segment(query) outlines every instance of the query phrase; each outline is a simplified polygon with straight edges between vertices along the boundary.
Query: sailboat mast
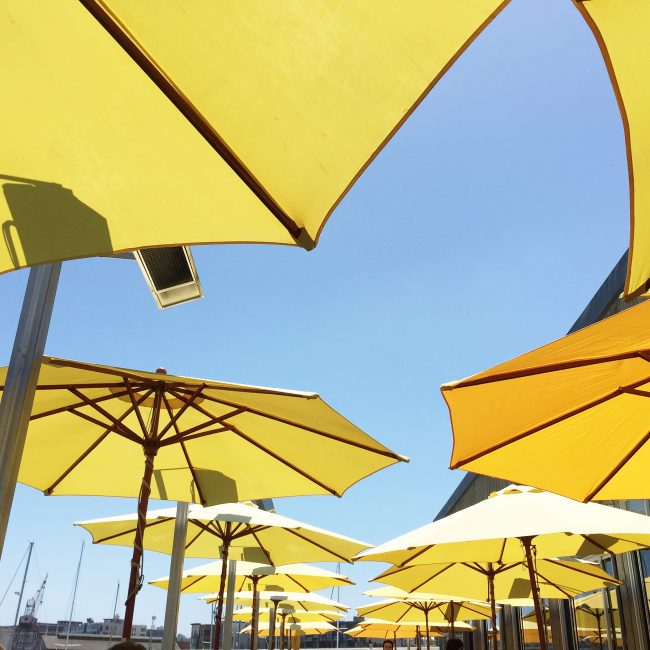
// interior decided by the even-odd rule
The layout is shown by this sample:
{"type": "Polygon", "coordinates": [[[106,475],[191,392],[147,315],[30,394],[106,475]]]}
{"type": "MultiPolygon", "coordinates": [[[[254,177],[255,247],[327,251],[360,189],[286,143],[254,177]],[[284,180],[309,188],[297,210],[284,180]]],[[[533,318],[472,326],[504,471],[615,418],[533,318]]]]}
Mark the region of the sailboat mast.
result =
{"type": "Polygon", "coordinates": [[[68,645],[71,628],[74,609],[80,573],[81,566],[85,545],[85,539],[82,543],[81,550],[76,572],[74,585],[71,605],[69,618],[65,642],[64,646],[64,650],[68,650],[68,645]]]}
{"type": "Polygon", "coordinates": [[[12,648],[13,646],[13,639],[15,639],[21,608],[27,576],[31,558],[34,542],[29,542],[27,560],[21,586],[15,618],[14,623],[13,635],[12,640],[12,648]]]}

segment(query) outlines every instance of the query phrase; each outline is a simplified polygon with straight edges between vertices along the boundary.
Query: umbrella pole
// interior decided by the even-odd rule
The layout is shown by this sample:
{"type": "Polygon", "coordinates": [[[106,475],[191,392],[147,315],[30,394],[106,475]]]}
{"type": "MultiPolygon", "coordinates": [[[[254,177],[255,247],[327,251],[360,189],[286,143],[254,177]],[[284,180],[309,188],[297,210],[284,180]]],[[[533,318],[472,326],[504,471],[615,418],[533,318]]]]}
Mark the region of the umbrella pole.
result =
{"type": "Polygon", "coordinates": [[[258,584],[261,576],[249,576],[252,582],[253,601],[252,606],[253,610],[252,615],[251,627],[250,650],[257,650],[257,637],[259,613],[258,584]]]}
{"type": "Polygon", "coordinates": [[[493,650],[498,650],[497,627],[496,605],[495,600],[494,579],[495,573],[490,562],[487,574],[488,582],[488,596],[491,607],[491,616],[492,628],[491,633],[493,646],[493,650]]]}
{"type": "Polygon", "coordinates": [[[154,446],[144,447],[145,461],[145,467],[141,485],[140,494],[138,503],[137,522],[131,565],[130,577],[125,606],[125,612],[122,638],[129,640],[131,636],[136,596],[141,587],[141,563],[143,552],[143,541],[149,497],[151,490],[151,478],[153,473],[154,461],[157,451],[154,446]]]}
{"type": "Polygon", "coordinates": [[[284,650],[285,634],[285,625],[287,613],[283,611],[280,615],[281,620],[280,627],[280,633],[279,650],[284,650]]]}
{"type": "Polygon", "coordinates": [[[451,632],[451,638],[455,638],[455,633],[454,626],[455,618],[454,603],[452,600],[450,604],[451,606],[451,622],[450,620],[451,625],[451,629],[450,634],[451,632]]]}
{"type": "Polygon", "coordinates": [[[421,640],[420,627],[416,625],[416,646],[417,650],[421,650],[421,640]]]}
{"type": "Polygon", "coordinates": [[[537,626],[540,640],[540,650],[547,650],[543,618],[541,610],[533,560],[532,553],[532,537],[523,537],[521,540],[524,546],[529,575],[537,622],[537,626]]]}
{"type": "MultiPolygon", "coordinates": [[[[223,540],[222,551],[221,553],[222,557],[222,566],[215,618],[215,634],[213,646],[214,650],[219,650],[220,646],[220,641],[222,626],[221,618],[222,618],[224,598],[224,594],[226,579],[230,539],[227,535],[223,540]]],[[[230,523],[226,522],[227,532],[229,532],[230,523]]]]}
{"type": "Polygon", "coordinates": [[[426,650],[430,650],[429,624],[429,620],[428,618],[429,612],[428,607],[424,609],[425,620],[426,632],[425,630],[426,638],[426,650]]]}

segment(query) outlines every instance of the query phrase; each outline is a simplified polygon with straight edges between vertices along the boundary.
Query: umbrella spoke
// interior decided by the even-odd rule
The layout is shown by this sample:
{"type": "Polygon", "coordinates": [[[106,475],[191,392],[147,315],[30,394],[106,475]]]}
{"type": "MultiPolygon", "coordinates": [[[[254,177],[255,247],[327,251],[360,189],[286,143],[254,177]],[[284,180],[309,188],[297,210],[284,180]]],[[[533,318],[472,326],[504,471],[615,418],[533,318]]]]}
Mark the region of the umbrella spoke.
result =
{"type": "Polygon", "coordinates": [[[191,474],[199,496],[202,505],[206,506],[206,500],[203,493],[195,468],[191,460],[185,444],[182,440],[180,446],[184,455],[186,462],[191,474]]]}
{"type": "MultiPolygon", "coordinates": [[[[86,402],[79,401],[72,404],[60,407],[39,413],[31,415],[30,420],[33,421],[45,417],[47,417],[75,409],[84,406],[86,402]]],[[[95,402],[103,402],[127,396],[127,391],[119,391],[121,392],[110,393],[94,399],[95,402]]],[[[38,390],[43,390],[39,385],[38,390]]]]}
{"type": "Polygon", "coordinates": [[[254,529],[249,525],[250,531],[252,535],[256,541],[259,547],[263,552],[266,556],[268,560],[270,565],[274,565],[274,563],[269,552],[266,548],[262,543],[257,534],[258,531],[254,529]]]}
{"type": "Polygon", "coordinates": [[[133,433],[117,429],[111,424],[102,421],[80,411],[75,410],[71,410],[70,413],[78,417],[94,424],[103,429],[111,428],[114,433],[131,441],[141,447],[143,443],[143,440],[133,433]]]}
{"type": "Polygon", "coordinates": [[[186,443],[190,441],[212,435],[229,431],[226,427],[221,427],[219,428],[210,430],[192,435],[186,436],[182,433],[168,437],[164,440],[160,442],[160,447],[163,447],[178,443],[182,441],[186,443]]]}
{"type": "Polygon", "coordinates": [[[289,528],[284,529],[290,533],[309,543],[334,556],[338,558],[344,562],[348,562],[348,559],[332,550],[301,534],[295,529],[289,528]]]}
{"type": "Polygon", "coordinates": [[[434,573],[430,575],[424,580],[419,584],[414,587],[408,591],[417,591],[421,588],[428,582],[433,579],[439,576],[446,571],[452,568],[453,564],[450,563],[443,568],[434,572],[434,573]]]}
{"type": "Polygon", "coordinates": [[[572,598],[575,594],[575,589],[573,592],[567,591],[567,588],[564,588],[551,580],[546,576],[536,569],[536,574],[538,578],[538,584],[540,578],[546,583],[557,589],[561,592],[568,598],[572,598]]]}
{"type": "Polygon", "coordinates": [[[199,398],[201,391],[205,388],[205,384],[200,384],[191,395],[188,400],[184,400],[183,404],[175,415],[170,407],[166,394],[163,395],[165,406],[170,418],[170,420],[160,432],[158,435],[158,440],[162,439],[167,432],[173,427],[177,434],[181,435],[177,425],[179,419],[192,404],[199,398]]]}
{"type": "Polygon", "coordinates": [[[70,386],[68,390],[96,411],[112,422],[119,430],[138,436],[129,428],[121,421],[134,409],[133,405],[119,418],[117,418],[86,396],[73,386],[70,386]]]}
{"type": "MultiPolygon", "coordinates": [[[[98,539],[93,542],[97,544],[106,542],[120,537],[129,535],[135,533],[137,529],[137,523],[136,527],[126,530],[121,531],[115,534],[102,538],[98,539]]],[[[166,523],[174,519],[170,517],[161,517],[161,518],[147,524],[147,528],[151,528],[151,527],[166,523]]]]}
{"type": "Polygon", "coordinates": [[[128,395],[134,408],[134,411],[140,425],[143,436],[145,439],[147,436],[147,428],[139,408],[139,403],[136,402],[131,384],[128,377],[124,377],[124,382],[128,392],[128,395]]]}
{"type": "Polygon", "coordinates": [[[276,460],[285,465],[308,480],[335,496],[341,496],[338,492],[321,481],[317,479],[296,465],[285,459],[249,436],[244,433],[236,427],[227,423],[224,424],[229,430],[245,440],[276,460]]]}

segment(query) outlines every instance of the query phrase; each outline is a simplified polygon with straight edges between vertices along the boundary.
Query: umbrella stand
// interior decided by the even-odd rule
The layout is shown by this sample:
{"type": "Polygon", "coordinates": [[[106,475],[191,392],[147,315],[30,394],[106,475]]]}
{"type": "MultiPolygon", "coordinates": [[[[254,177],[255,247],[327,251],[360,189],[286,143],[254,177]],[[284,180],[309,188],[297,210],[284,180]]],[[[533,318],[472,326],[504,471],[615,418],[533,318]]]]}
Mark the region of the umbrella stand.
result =
{"type": "Polygon", "coordinates": [[[495,599],[494,582],[495,572],[491,563],[489,563],[487,575],[488,581],[488,597],[491,607],[491,618],[492,628],[491,633],[493,645],[493,650],[498,650],[497,629],[496,604],[495,599]]]}
{"type": "Polygon", "coordinates": [[[534,565],[532,554],[532,537],[521,537],[521,542],[523,543],[526,554],[526,558],[531,585],[531,589],[532,593],[537,623],[538,632],[540,641],[540,650],[547,650],[545,635],[545,629],[540,604],[534,565]]]}
{"type": "Polygon", "coordinates": [[[251,628],[250,643],[250,650],[256,650],[257,646],[257,635],[258,631],[259,609],[258,584],[261,576],[257,575],[248,576],[252,583],[252,591],[253,595],[251,628]]]}
{"type": "MultiPolygon", "coordinates": [[[[122,638],[129,640],[131,636],[136,596],[142,585],[141,563],[143,552],[143,541],[149,497],[151,490],[151,478],[153,473],[154,461],[157,451],[157,446],[144,447],[145,461],[145,468],[142,480],[138,503],[137,522],[131,565],[130,577],[125,606],[125,612],[122,638]]],[[[154,406],[153,413],[152,431],[156,431],[157,427],[159,409],[154,406]]],[[[160,397],[159,391],[156,396],[159,405],[160,397]]]]}
{"type": "Polygon", "coordinates": [[[221,560],[222,564],[219,589],[215,619],[215,634],[213,646],[214,650],[219,650],[222,625],[223,604],[227,570],[227,564],[230,542],[230,522],[226,522],[226,534],[223,539],[221,554],[221,560]]]}

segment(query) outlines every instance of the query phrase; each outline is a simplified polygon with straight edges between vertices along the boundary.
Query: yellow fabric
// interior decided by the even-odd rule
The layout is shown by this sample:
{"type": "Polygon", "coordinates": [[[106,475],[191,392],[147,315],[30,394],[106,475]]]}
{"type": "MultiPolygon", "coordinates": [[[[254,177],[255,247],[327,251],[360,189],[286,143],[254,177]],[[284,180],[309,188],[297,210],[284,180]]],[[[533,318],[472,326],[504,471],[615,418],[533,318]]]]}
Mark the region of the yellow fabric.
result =
{"type": "Polygon", "coordinates": [[[650,42],[646,37],[650,27],[650,4],[644,0],[590,0],[586,2],[574,2],[592,29],[603,54],[621,110],[626,137],[630,180],[632,226],[628,272],[625,290],[626,294],[645,293],[646,283],[650,278],[650,155],[650,124],[646,116],[650,113],[650,86],[648,82],[648,62],[650,58],[650,42]]]}
{"type": "MultiPolygon", "coordinates": [[[[487,599],[489,595],[488,586],[488,578],[484,572],[489,568],[486,564],[466,563],[452,563],[419,565],[401,568],[392,567],[373,579],[408,591],[414,588],[448,594],[458,595],[459,599],[487,599]]],[[[535,567],[540,598],[572,598],[587,591],[618,583],[597,565],[592,563],[552,559],[536,559],[535,567]]],[[[494,581],[495,601],[533,597],[527,564],[521,562],[513,565],[492,565],[497,572],[494,581]]]]}
{"type": "MultiPolygon", "coordinates": [[[[305,623],[334,622],[344,616],[343,612],[327,611],[314,611],[292,610],[290,615],[287,616],[287,622],[305,623]]],[[[235,611],[233,615],[233,620],[251,622],[253,611],[252,607],[244,607],[235,611]]],[[[268,619],[269,615],[272,610],[269,608],[259,608],[259,615],[261,620],[268,619]]]]}
{"type": "Polygon", "coordinates": [[[487,604],[468,601],[464,602],[453,602],[445,600],[423,600],[388,599],[357,608],[358,616],[367,617],[375,617],[390,622],[402,623],[419,622],[425,618],[424,609],[428,610],[429,621],[463,621],[487,619],[491,618],[491,609],[487,604]]]}
{"type": "Polygon", "coordinates": [[[357,559],[362,560],[388,562],[399,566],[462,562],[520,563],[526,559],[521,538],[531,537],[537,559],[597,555],[607,552],[617,554],[650,546],[650,517],[595,503],[581,503],[558,495],[524,486],[510,486],[483,501],[360,553],[357,559]]]}
{"type": "MultiPolygon", "coordinates": [[[[250,554],[262,556],[281,565],[296,560],[317,562],[322,561],[348,561],[360,548],[367,548],[367,544],[269,512],[243,504],[225,504],[206,508],[190,505],[188,520],[187,540],[185,557],[220,557],[224,537],[229,535],[232,539],[228,555],[230,559],[240,559],[250,554]]],[[[137,514],[133,514],[75,523],[92,534],[94,543],[124,546],[133,546],[137,514]]],[[[159,509],[147,512],[144,549],[171,554],[176,508],[159,509]]],[[[295,565],[287,571],[302,572],[306,580],[313,580],[315,584],[339,582],[340,577],[330,572],[309,571],[310,567],[305,568],[295,565]]],[[[207,570],[199,569],[199,578],[202,573],[212,573],[219,565],[214,562],[207,570]]],[[[250,563],[243,563],[243,570],[248,571],[246,567],[257,566],[250,563]]],[[[296,584],[291,592],[301,589],[296,584]]],[[[184,584],[191,585],[191,579],[184,584]]],[[[210,590],[203,587],[202,592],[210,590]]]]}
{"type": "MultiPolygon", "coordinates": [[[[376,619],[364,619],[359,625],[349,630],[345,633],[356,638],[384,638],[388,639],[397,638],[415,638],[417,633],[417,628],[420,627],[420,632],[424,637],[426,628],[426,624],[424,620],[418,622],[404,623],[393,623],[376,619]]],[[[451,627],[445,622],[429,622],[429,637],[441,637],[446,632],[450,631],[451,627]]],[[[470,632],[476,629],[473,625],[459,621],[454,623],[454,629],[458,632],[470,632]]]]}
{"type": "MultiPolygon", "coordinates": [[[[283,599],[280,603],[279,607],[292,608],[307,612],[322,611],[345,612],[351,608],[344,604],[314,593],[282,592],[283,599]]],[[[262,591],[258,593],[259,608],[273,608],[273,603],[272,597],[278,595],[278,592],[262,591]]],[[[235,592],[235,603],[240,605],[253,606],[253,591],[246,591],[244,592],[235,592]]],[[[201,597],[201,599],[209,603],[214,602],[219,598],[217,593],[201,597]]]]}
{"type": "MultiPolygon", "coordinates": [[[[253,586],[253,575],[256,579],[258,589],[272,591],[301,591],[308,592],[337,586],[345,586],[354,584],[345,576],[315,566],[304,564],[292,564],[280,566],[274,566],[238,560],[236,567],[236,578],[235,587],[236,591],[252,590],[253,586]]],[[[181,578],[181,593],[203,593],[215,591],[219,589],[223,563],[219,560],[184,571],[181,578]]],[[[168,590],[169,576],[148,582],[152,585],[168,590]]],[[[237,547],[232,555],[237,555],[237,547]]]]}
{"type": "MultiPolygon", "coordinates": [[[[310,635],[323,634],[336,631],[336,627],[329,623],[325,622],[288,623],[288,618],[285,627],[285,634],[310,635]]],[[[258,626],[258,636],[265,637],[269,636],[270,627],[270,623],[260,623],[258,626]]],[[[251,630],[250,626],[241,629],[240,634],[250,634],[251,630]]],[[[276,625],[276,635],[280,635],[279,621],[276,625]]]]}
{"type": "Polygon", "coordinates": [[[595,499],[599,500],[645,498],[650,497],[646,471],[650,463],[650,447],[646,444],[650,409],[649,397],[630,393],[624,389],[650,390],[650,363],[643,356],[650,347],[650,304],[642,303],[619,314],[467,379],[443,385],[442,392],[450,411],[454,438],[451,466],[533,485],[580,500],[595,499]]]}
{"type": "MultiPolygon", "coordinates": [[[[103,4],[149,60],[190,104],[294,223],[316,240],[327,218],[355,178],[453,60],[502,6],[499,0],[475,0],[459,3],[410,0],[406,4],[380,0],[369,9],[363,0],[335,0],[305,3],[298,0],[216,3],[206,0],[168,2],[107,0],[103,4]]],[[[0,217],[4,235],[0,244],[0,272],[44,262],[154,246],[187,243],[261,242],[294,244],[290,234],[79,1],[5,0],[0,5],[0,82],[4,91],[0,157],[0,217]]]]}
{"type": "MultiPolygon", "coordinates": [[[[341,494],[354,482],[401,459],[335,412],[316,394],[284,391],[140,372],[45,357],[41,369],[19,477],[22,482],[52,494],[138,496],[144,469],[142,426],[128,396],[127,381],[134,388],[136,401],[144,399],[139,409],[146,429],[151,416],[154,399],[147,393],[156,386],[166,389],[157,432],[163,434],[155,460],[151,497],[211,504],[281,496],[317,494],[341,494]],[[119,418],[133,438],[114,432],[114,420],[119,418]],[[183,408],[191,396],[200,390],[195,406],[183,408]],[[81,398],[69,391],[68,386],[80,386],[81,398]],[[84,399],[100,399],[96,408],[84,403],[84,399]],[[184,448],[173,439],[183,433],[184,448]],[[74,465],[86,453],[85,459],[74,465]]],[[[0,369],[0,385],[4,384],[7,369],[0,369]]]]}

